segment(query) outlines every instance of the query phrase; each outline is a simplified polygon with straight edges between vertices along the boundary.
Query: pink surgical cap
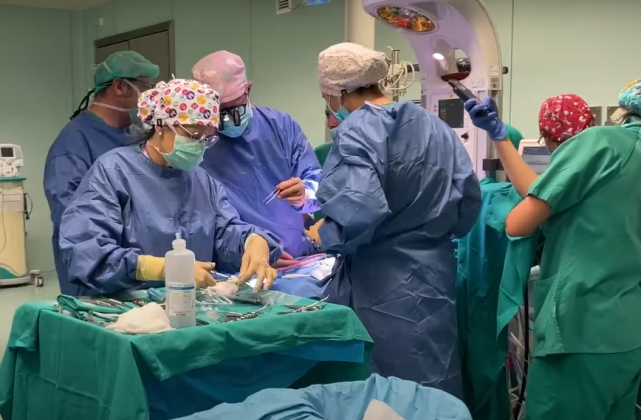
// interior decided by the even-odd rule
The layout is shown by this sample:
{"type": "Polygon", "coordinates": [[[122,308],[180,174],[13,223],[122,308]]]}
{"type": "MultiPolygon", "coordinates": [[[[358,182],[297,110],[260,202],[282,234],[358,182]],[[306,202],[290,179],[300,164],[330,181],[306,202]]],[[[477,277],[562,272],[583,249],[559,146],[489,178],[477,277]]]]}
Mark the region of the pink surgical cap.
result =
{"type": "Polygon", "coordinates": [[[206,56],[198,61],[192,69],[193,78],[212,87],[221,93],[221,103],[227,103],[236,100],[246,93],[248,84],[244,62],[239,56],[226,51],[219,51],[206,56]]]}

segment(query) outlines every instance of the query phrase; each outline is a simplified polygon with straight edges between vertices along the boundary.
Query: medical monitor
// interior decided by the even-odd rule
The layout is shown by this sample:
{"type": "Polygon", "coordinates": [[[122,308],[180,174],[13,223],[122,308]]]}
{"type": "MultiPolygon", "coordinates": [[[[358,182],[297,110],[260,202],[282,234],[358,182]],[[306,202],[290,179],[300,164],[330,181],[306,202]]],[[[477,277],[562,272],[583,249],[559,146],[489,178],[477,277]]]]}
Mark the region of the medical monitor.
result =
{"type": "Polygon", "coordinates": [[[464,127],[465,117],[465,113],[463,101],[457,97],[455,98],[438,100],[438,117],[446,123],[453,129],[459,129],[464,127]]]}
{"type": "Polygon", "coordinates": [[[543,173],[549,164],[550,158],[550,153],[544,145],[540,144],[538,140],[521,140],[518,151],[527,165],[535,171],[538,176],[543,173]]]}
{"type": "Polygon", "coordinates": [[[5,158],[11,158],[15,157],[14,148],[12,147],[0,147],[0,157],[5,158]]]}

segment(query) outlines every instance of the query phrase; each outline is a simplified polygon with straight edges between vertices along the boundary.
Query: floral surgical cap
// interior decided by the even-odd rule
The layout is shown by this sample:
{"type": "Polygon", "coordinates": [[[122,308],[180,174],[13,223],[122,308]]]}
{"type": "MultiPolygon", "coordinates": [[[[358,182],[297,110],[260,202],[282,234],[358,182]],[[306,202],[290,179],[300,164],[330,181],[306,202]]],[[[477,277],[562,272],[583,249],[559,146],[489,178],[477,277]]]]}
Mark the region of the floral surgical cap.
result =
{"type": "Polygon", "coordinates": [[[318,63],[318,75],[321,92],[326,95],[337,96],[354,91],[359,88],[375,85],[382,81],[387,76],[388,68],[385,54],[370,49],[354,43],[341,43],[332,46],[320,53],[318,63]]]}
{"type": "Polygon", "coordinates": [[[152,126],[171,125],[200,125],[218,127],[219,123],[219,113],[220,97],[218,93],[208,85],[193,80],[181,79],[174,79],[167,83],[160,82],[153,88],[142,93],[138,102],[138,115],[143,122],[152,126]]]}
{"type": "Polygon", "coordinates": [[[539,124],[540,134],[545,140],[554,142],[561,143],[573,137],[588,128],[594,126],[595,122],[595,118],[591,110],[586,102],[578,96],[573,94],[566,94],[553,97],[546,100],[541,107],[539,114],[539,124]]]}
{"type": "Polygon", "coordinates": [[[627,85],[621,92],[619,96],[618,102],[620,107],[632,113],[637,115],[641,115],[641,79],[636,79],[627,85]]]}

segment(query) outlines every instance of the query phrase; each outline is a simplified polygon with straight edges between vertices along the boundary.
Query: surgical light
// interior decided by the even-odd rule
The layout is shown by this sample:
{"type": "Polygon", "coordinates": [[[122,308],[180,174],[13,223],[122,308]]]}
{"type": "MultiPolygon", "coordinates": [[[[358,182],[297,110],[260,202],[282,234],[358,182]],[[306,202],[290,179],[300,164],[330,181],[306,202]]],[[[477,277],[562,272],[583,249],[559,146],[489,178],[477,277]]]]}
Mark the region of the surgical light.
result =
{"type": "Polygon", "coordinates": [[[394,28],[417,33],[429,33],[434,32],[437,28],[437,23],[426,15],[412,9],[398,6],[382,6],[376,9],[376,12],[381,21],[394,28]]]}
{"type": "Polygon", "coordinates": [[[433,56],[433,58],[439,61],[441,61],[445,59],[444,55],[439,53],[434,53],[433,56]]]}

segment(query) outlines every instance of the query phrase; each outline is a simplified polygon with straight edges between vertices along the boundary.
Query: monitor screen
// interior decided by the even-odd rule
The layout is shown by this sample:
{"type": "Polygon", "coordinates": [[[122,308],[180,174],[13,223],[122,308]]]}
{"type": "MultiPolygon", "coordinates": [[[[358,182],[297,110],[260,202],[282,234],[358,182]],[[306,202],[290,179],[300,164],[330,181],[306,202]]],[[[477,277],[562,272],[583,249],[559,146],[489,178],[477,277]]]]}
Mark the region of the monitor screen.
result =
{"type": "Polygon", "coordinates": [[[453,99],[439,100],[438,105],[438,116],[452,128],[456,129],[464,127],[464,104],[458,97],[453,99]]]}
{"type": "Polygon", "coordinates": [[[0,157],[5,158],[10,158],[15,157],[14,154],[14,148],[10,147],[0,147],[0,157]]]}
{"type": "Polygon", "coordinates": [[[550,158],[550,153],[546,147],[529,147],[527,146],[523,148],[523,154],[522,152],[523,159],[535,172],[538,175],[542,174],[545,170],[549,164],[550,158]]]}

